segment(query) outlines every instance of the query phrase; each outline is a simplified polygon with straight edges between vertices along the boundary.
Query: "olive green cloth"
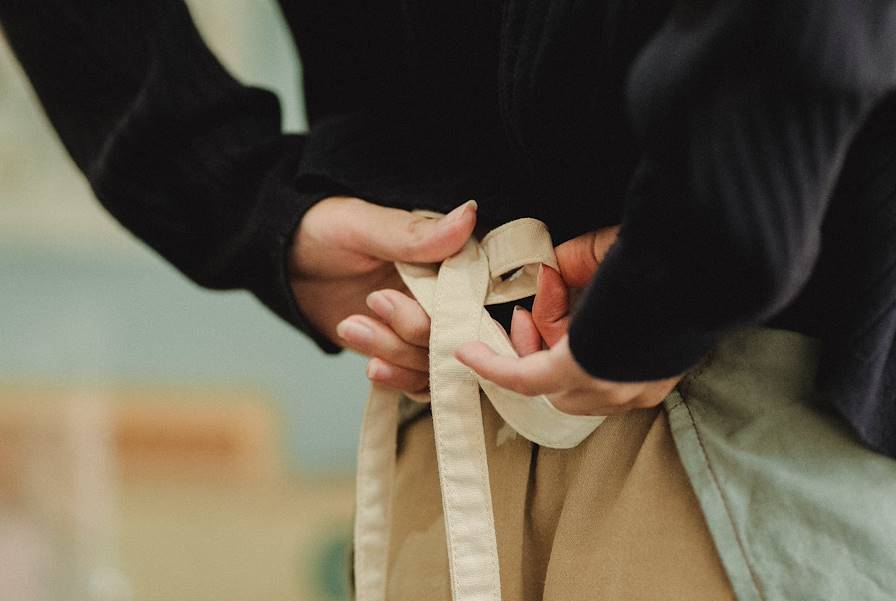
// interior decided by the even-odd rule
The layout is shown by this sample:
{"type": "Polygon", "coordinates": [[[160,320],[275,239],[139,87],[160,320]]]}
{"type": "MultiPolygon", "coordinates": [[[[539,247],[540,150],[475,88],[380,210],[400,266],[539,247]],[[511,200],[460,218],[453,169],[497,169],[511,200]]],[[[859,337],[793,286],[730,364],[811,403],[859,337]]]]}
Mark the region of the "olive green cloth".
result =
{"type": "Polygon", "coordinates": [[[863,448],[840,419],[819,409],[814,382],[819,348],[815,340],[794,332],[752,327],[734,333],[723,339],[699,367],[693,370],[664,402],[678,451],[739,601],[893,601],[896,597],[896,462],[863,448]]]}

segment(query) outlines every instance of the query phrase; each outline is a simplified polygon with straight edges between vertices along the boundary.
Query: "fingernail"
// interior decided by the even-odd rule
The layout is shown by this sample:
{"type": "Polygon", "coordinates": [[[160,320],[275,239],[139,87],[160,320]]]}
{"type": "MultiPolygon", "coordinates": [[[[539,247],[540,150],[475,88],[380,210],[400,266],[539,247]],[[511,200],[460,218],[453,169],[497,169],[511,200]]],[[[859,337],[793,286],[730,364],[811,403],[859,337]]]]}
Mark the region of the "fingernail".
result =
{"type": "Polygon", "coordinates": [[[523,306],[519,305],[514,305],[513,310],[515,312],[521,309],[523,309],[523,306]]]}
{"type": "Polygon", "coordinates": [[[470,200],[454,209],[444,217],[446,223],[453,223],[459,221],[469,210],[475,211],[478,207],[478,203],[474,200],[470,200]]]}
{"type": "Polygon", "coordinates": [[[388,322],[391,318],[395,308],[392,302],[381,292],[377,291],[368,295],[367,299],[366,299],[368,307],[381,318],[388,322]]]}
{"type": "Polygon", "coordinates": [[[371,380],[386,380],[392,375],[392,371],[389,365],[384,364],[379,361],[369,361],[366,370],[367,377],[371,380]]]}
{"type": "Polygon", "coordinates": [[[337,335],[348,341],[358,343],[365,343],[369,342],[373,335],[371,328],[364,324],[354,320],[346,319],[339,323],[336,329],[337,335]]]}
{"type": "Polygon", "coordinates": [[[367,365],[366,370],[366,374],[368,378],[372,380],[376,378],[379,370],[376,362],[370,361],[367,365]]]}

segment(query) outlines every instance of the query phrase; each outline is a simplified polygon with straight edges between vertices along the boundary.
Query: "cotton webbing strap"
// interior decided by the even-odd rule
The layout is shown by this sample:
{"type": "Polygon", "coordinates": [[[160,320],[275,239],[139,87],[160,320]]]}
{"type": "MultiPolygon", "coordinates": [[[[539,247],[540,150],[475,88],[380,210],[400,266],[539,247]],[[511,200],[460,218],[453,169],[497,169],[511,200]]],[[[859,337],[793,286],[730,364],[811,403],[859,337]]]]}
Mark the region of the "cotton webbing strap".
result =
{"type": "MultiPolygon", "coordinates": [[[[545,396],[529,397],[507,390],[477,376],[453,357],[456,348],[467,341],[482,340],[502,355],[517,356],[504,329],[489,316],[485,306],[517,300],[534,294],[539,263],[557,267],[549,232],[542,222],[529,218],[512,221],[492,231],[479,242],[469,240],[460,252],[438,265],[396,264],[402,279],[431,318],[430,349],[430,393],[453,596],[454,601],[499,601],[501,596],[497,551],[479,393],[480,386],[503,419],[521,435],[542,446],[567,449],[581,443],[604,419],[598,416],[573,416],[557,410],[545,396]]],[[[355,537],[355,586],[357,601],[385,601],[392,488],[394,473],[400,392],[374,385],[370,394],[362,428],[358,461],[355,537]]]]}

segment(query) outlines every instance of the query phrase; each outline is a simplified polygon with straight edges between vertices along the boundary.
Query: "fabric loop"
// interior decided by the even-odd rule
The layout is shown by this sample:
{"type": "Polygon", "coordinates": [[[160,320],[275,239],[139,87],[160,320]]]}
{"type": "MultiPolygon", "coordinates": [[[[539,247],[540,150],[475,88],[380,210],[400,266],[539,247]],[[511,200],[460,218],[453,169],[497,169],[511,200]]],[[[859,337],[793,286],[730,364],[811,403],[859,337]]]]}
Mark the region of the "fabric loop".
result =
{"type": "MultiPolygon", "coordinates": [[[[453,353],[464,342],[480,340],[502,355],[517,356],[505,330],[487,314],[486,305],[514,301],[534,294],[538,267],[542,263],[558,268],[550,236],[544,223],[525,217],[495,229],[478,242],[471,238],[459,252],[439,265],[395,264],[400,276],[431,319],[430,348],[430,392],[453,596],[456,601],[500,601],[500,578],[479,392],[480,387],[501,417],[522,436],[540,445],[555,448],[570,448],[579,444],[601,424],[603,416],[577,416],[558,411],[546,396],[528,397],[502,388],[478,376],[455,359],[453,353]]],[[[372,387],[359,446],[355,547],[356,598],[360,601],[385,601],[389,521],[391,517],[391,498],[400,393],[378,386],[372,387]]]]}

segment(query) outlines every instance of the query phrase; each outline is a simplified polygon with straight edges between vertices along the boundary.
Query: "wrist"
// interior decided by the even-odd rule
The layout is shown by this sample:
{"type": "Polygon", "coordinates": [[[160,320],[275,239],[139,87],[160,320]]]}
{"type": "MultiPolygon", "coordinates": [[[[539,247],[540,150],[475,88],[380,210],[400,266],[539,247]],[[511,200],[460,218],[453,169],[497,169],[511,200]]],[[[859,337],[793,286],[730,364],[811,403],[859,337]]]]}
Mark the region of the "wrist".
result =
{"type": "Polygon", "coordinates": [[[315,193],[308,196],[311,200],[296,222],[283,250],[283,266],[285,293],[288,297],[290,306],[290,317],[288,321],[311,338],[320,349],[329,354],[341,352],[342,347],[334,342],[335,337],[320,320],[317,310],[327,302],[327,298],[321,298],[321,293],[311,282],[308,276],[306,265],[315,263],[310,247],[315,246],[308,240],[307,229],[303,227],[307,222],[308,217],[320,211],[320,206],[332,199],[341,198],[327,193],[315,193]]]}

